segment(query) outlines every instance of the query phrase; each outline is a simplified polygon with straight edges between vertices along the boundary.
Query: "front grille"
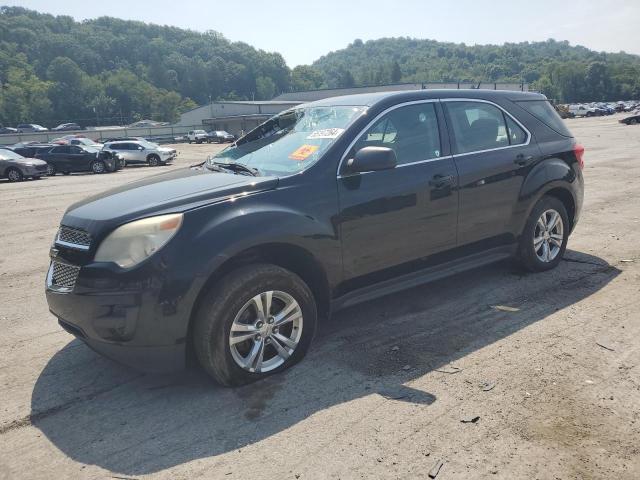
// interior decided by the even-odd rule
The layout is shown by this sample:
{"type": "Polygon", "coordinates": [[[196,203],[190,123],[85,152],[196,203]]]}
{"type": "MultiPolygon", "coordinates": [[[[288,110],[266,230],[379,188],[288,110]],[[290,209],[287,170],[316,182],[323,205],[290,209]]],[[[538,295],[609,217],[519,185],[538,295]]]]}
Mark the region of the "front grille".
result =
{"type": "Polygon", "coordinates": [[[51,285],[55,287],[72,290],[74,286],[80,269],[80,267],[60,263],[53,261],[52,264],[51,285]]]}
{"type": "Polygon", "coordinates": [[[58,233],[57,240],[59,242],[63,242],[72,246],[76,246],[82,249],[88,249],[91,244],[91,236],[85,231],[69,227],[61,226],[58,233]]]}

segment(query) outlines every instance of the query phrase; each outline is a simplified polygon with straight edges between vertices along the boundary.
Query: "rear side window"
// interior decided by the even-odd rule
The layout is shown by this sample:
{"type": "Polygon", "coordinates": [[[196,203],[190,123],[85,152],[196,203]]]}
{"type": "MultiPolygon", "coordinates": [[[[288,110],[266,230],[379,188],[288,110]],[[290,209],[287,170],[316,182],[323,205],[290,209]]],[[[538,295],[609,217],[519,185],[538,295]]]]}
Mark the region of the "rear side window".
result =
{"type": "Polygon", "coordinates": [[[461,154],[506,147],[510,145],[509,135],[502,110],[490,104],[470,101],[447,102],[446,107],[451,123],[454,139],[455,153],[461,154]]]}
{"type": "Polygon", "coordinates": [[[527,134],[512,118],[505,114],[507,129],[509,136],[509,140],[511,145],[517,145],[524,144],[527,139],[527,134]]]}
{"type": "Polygon", "coordinates": [[[521,101],[515,102],[520,106],[543,123],[561,135],[568,137],[573,137],[573,136],[549,101],[543,100],[538,100],[536,101],[521,101]]]}

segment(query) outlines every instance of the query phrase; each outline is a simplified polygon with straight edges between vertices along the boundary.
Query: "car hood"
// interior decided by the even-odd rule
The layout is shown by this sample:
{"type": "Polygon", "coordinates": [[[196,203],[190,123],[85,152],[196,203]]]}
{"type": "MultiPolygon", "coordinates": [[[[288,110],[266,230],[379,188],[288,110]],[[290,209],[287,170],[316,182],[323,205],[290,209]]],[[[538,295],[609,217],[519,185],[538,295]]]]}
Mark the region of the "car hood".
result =
{"type": "Polygon", "coordinates": [[[121,186],[87,198],[70,206],[64,216],[62,223],[68,226],[84,229],[92,233],[103,227],[105,223],[117,225],[142,217],[165,213],[185,211],[189,209],[241,195],[272,189],[278,185],[278,177],[256,177],[211,171],[199,167],[176,170],[150,177],[121,186]]]}

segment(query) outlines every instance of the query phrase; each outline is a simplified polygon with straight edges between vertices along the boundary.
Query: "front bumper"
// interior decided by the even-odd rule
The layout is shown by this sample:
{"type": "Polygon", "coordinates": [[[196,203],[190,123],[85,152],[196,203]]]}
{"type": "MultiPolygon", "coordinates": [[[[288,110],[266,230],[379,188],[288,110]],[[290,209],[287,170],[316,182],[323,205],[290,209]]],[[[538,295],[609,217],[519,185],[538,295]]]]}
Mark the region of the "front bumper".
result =
{"type": "Polygon", "coordinates": [[[112,359],[141,371],[158,373],[178,371],[185,367],[186,357],[186,326],[189,318],[175,305],[168,305],[162,300],[157,278],[153,274],[153,267],[134,274],[115,274],[111,268],[100,267],[96,264],[89,264],[83,267],[72,265],[62,258],[56,258],[51,263],[46,280],[46,296],[50,312],[56,316],[61,326],[99,353],[112,359]],[[75,280],[71,279],[67,287],[62,288],[53,282],[53,268],[56,263],[76,269],[75,280]]]}
{"type": "Polygon", "coordinates": [[[47,174],[47,166],[45,165],[43,166],[45,167],[41,168],[34,166],[32,167],[28,166],[24,166],[21,168],[22,172],[25,177],[35,177],[46,176],[47,174]]]}

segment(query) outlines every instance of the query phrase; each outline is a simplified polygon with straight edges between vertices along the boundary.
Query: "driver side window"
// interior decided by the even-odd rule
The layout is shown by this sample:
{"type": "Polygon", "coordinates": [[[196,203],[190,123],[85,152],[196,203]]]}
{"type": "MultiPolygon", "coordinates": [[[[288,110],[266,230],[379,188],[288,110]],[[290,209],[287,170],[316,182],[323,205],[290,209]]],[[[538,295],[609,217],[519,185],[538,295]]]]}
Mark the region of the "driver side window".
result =
{"type": "Polygon", "coordinates": [[[416,162],[440,157],[441,150],[438,124],[434,104],[430,102],[396,108],[380,118],[360,137],[350,152],[348,158],[352,158],[358,150],[370,146],[391,148],[395,152],[398,165],[416,162]]]}

